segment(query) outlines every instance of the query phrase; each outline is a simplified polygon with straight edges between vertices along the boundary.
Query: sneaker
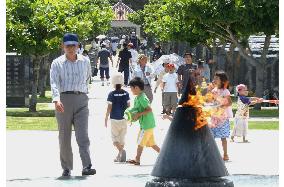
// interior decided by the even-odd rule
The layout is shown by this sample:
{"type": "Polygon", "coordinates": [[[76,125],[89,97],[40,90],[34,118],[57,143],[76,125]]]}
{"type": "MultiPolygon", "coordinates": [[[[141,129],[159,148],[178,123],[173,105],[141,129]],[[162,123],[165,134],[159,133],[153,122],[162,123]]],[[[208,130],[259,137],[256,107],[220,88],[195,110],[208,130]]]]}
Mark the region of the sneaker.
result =
{"type": "Polygon", "coordinates": [[[67,169],[65,171],[64,169],[62,175],[63,177],[67,177],[71,176],[71,171],[67,169]]]}
{"type": "Polygon", "coordinates": [[[120,162],[126,162],[126,151],[124,150],[123,149],[120,157],[120,162]]]}
{"type": "Polygon", "coordinates": [[[92,175],[96,174],[96,170],[91,168],[92,165],[90,163],[90,165],[82,170],[82,175],[92,175]]]}

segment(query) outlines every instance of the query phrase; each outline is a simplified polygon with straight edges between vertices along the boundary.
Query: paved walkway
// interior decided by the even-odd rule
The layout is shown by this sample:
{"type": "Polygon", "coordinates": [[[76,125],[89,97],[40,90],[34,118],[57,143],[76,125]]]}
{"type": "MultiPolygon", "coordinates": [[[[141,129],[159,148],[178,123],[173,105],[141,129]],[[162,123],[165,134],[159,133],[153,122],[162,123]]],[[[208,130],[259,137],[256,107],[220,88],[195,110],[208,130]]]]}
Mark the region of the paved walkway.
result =
{"type": "MultiPolygon", "coordinates": [[[[90,97],[89,104],[90,111],[89,136],[91,140],[91,155],[94,165],[97,170],[97,175],[89,177],[80,177],[81,173],[81,163],[74,134],[72,140],[74,159],[74,169],[72,173],[74,177],[70,180],[57,180],[62,171],[60,166],[59,157],[58,132],[54,131],[7,131],[7,187],[27,186],[32,187],[44,186],[53,187],[70,186],[74,187],[103,186],[113,186],[117,187],[134,186],[144,186],[146,182],[151,179],[150,173],[157,157],[156,153],[150,149],[145,149],[142,156],[141,162],[141,166],[134,166],[126,164],[116,164],[112,162],[116,152],[112,144],[110,134],[110,128],[104,128],[104,116],[106,108],[106,101],[107,93],[112,89],[111,86],[102,86],[97,78],[91,86],[89,97],[90,97]]],[[[264,186],[269,183],[270,186],[278,186],[278,146],[278,131],[249,130],[249,139],[252,143],[233,143],[229,142],[228,147],[231,161],[226,163],[226,167],[231,175],[229,178],[233,180],[236,186],[246,186],[255,187],[264,186]]],[[[169,121],[161,119],[160,110],[160,105],[161,93],[159,92],[154,95],[154,100],[152,106],[155,114],[157,126],[155,130],[156,141],[158,145],[162,145],[170,123],[169,121]]],[[[138,130],[138,125],[134,125],[128,128],[128,132],[126,138],[126,144],[127,158],[133,158],[136,151],[136,138],[138,130]]],[[[216,140],[220,150],[221,150],[220,140],[216,140]]],[[[242,141],[238,138],[237,141],[242,141]]]]}

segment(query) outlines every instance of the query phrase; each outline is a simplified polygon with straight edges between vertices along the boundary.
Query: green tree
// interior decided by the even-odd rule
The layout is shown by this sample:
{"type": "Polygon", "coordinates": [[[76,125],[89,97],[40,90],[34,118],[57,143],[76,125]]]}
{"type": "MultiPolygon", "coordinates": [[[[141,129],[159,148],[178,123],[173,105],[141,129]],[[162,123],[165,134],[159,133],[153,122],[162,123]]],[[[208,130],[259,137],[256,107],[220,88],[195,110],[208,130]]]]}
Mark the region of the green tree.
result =
{"type": "Polygon", "coordinates": [[[198,43],[205,44],[213,44],[217,38],[223,43],[231,43],[239,49],[240,55],[244,57],[249,65],[256,67],[256,95],[262,97],[264,86],[264,80],[266,73],[267,60],[266,57],[270,43],[271,35],[278,34],[279,20],[279,4],[278,0],[272,0],[270,1],[262,0],[178,0],[150,0],[149,4],[144,6],[144,10],[136,13],[131,16],[131,21],[136,22],[143,23],[146,32],[152,33],[162,40],[176,40],[187,41],[194,45],[198,43]],[[265,35],[265,39],[260,58],[255,58],[252,53],[251,46],[249,46],[248,40],[250,35],[265,35]]]}
{"type": "Polygon", "coordinates": [[[41,60],[52,52],[58,50],[59,50],[62,36],[67,32],[74,32],[78,34],[81,40],[85,40],[109,29],[113,14],[108,1],[100,0],[63,0],[59,1],[55,0],[6,0],[6,21],[6,36],[7,40],[6,44],[7,51],[12,52],[16,52],[23,55],[27,55],[31,56],[33,66],[32,93],[29,110],[36,112],[38,82],[39,78],[39,65],[41,60]]]}

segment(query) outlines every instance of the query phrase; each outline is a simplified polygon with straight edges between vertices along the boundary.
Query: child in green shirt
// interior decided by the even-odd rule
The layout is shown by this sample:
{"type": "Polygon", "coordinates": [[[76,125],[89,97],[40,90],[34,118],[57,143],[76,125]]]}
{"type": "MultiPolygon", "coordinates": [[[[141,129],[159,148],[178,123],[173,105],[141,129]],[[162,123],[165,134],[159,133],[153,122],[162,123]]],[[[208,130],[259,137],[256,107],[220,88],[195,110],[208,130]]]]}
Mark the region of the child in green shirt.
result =
{"type": "Polygon", "coordinates": [[[139,119],[140,129],[140,133],[139,131],[137,142],[138,144],[136,158],[132,160],[130,160],[127,162],[136,165],[140,165],[140,161],[141,155],[145,146],[150,147],[152,147],[155,151],[160,152],[160,148],[155,143],[153,130],[155,126],[155,121],[153,113],[150,104],[149,100],[143,91],[144,89],[144,83],[142,79],[138,77],[133,78],[129,83],[132,93],[137,96],[136,97],[134,101],[134,108],[138,111],[133,117],[134,122],[135,120],[139,119]]]}

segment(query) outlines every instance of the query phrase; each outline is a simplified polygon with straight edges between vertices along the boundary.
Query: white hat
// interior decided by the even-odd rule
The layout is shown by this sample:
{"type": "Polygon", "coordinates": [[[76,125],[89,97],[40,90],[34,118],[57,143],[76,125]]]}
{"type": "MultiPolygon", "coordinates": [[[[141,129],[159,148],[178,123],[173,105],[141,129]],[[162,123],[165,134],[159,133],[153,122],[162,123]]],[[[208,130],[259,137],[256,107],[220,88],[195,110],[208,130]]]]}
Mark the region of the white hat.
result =
{"type": "Polygon", "coordinates": [[[123,40],[125,38],[127,37],[124,35],[122,35],[123,40]]]}
{"type": "Polygon", "coordinates": [[[124,77],[123,77],[122,73],[117,73],[111,77],[112,84],[114,85],[119,84],[123,85],[124,81],[124,77]]]}

